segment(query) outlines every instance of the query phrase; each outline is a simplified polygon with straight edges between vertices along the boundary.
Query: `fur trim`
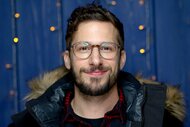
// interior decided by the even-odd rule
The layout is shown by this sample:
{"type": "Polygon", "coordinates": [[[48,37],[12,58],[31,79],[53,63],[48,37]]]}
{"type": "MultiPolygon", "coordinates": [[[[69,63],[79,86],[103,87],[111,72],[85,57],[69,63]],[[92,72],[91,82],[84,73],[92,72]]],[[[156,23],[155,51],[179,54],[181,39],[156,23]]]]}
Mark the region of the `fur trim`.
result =
{"type": "MultiPolygon", "coordinates": [[[[165,109],[169,111],[171,114],[172,115],[178,119],[183,122],[185,117],[185,103],[183,94],[178,87],[169,85],[167,85],[166,99],[165,104],[165,109]]],[[[146,83],[144,84],[157,85],[161,85],[163,84],[155,81],[154,81],[146,79],[143,79],[138,77],[138,79],[141,84],[142,84],[146,83]]]]}
{"type": "Polygon", "coordinates": [[[37,98],[45,92],[47,88],[57,81],[59,79],[64,76],[64,75],[68,73],[68,70],[63,66],[60,67],[55,69],[55,70],[48,72],[47,72],[42,75],[41,75],[38,77],[30,81],[29,81],[28,85],[29,83],[29,89],[30,87],[31,91],[24,99],[28,101],[32,99],[36,99],[37,98]]]}
{"type": "Polygon", "coordinates": [[[181,121],[183,121],[185,117],[185,105],[184,101],[185,103],[184,98],[182,93],[181,90],[180,92],[178,88],[174,86],[170,86],[169,88],[168,86],[166,100],[165,106],[166,108],[170,113],[181,121]]]}
{"type": "MultiPolygon", "coordinates": [[[[63,76],[68,73],[68,70],[63,66],[51,71],[46,73],[37,78],[34,79],[29,82],[29,87],[31,90],[31,92],[24,98],[29,101],[29,100],[37,98],[41,95],[46,91],[46,89],[63,76]]],[[[181,121],[183,121],[185,116],[185,109],[184,98],[182,92],[176,87],[172,86],[168,86],[167,88],[166,99],[165,107],[173,116],[177,118],[181,121]]],[[[144,79],[137,77],[137,78],[140,82],[142,84],[144,83],[152,85],[161,85],[161,83],[150,80],[144,79]]]]}

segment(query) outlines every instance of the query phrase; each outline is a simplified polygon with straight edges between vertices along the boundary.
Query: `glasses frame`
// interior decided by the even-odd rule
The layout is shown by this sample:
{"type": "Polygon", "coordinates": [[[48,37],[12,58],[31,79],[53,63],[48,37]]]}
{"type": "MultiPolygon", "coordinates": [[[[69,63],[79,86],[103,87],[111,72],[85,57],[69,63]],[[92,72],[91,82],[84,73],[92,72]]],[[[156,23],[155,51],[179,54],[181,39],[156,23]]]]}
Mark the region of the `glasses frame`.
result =
{"type": "Polygon", "coordinates": [[[70,46],[70,49],[73,49],[72,52],[73,50],[73,53],[77,58],[82,59],[84,60],[89,58],[91,55],[94,47],[97,47],[98,49],[98,51],[101,57],[108,60],[114,59],[117,55],[119,50],[120,52],[121,48],[120,44],[112,42],[102,42],[102,43],[98,45],[93,45],[89,42],[84,42],[86,41],[83,42],[79,42],[75,43],[70,46]],[[116,52],[115,56],[112,58],[107,58],[103,57],[100,51],[100,49],[101,45],[106,44],[104,43],[109,43],[115,45],[117,51],[116,52]],[[90,44],[91,51],[89,55],[85,58],[82,58],[76,55],[75,50],[76,45],[80,44],[81,43],[88,43],[89,46],[90,44]]]}

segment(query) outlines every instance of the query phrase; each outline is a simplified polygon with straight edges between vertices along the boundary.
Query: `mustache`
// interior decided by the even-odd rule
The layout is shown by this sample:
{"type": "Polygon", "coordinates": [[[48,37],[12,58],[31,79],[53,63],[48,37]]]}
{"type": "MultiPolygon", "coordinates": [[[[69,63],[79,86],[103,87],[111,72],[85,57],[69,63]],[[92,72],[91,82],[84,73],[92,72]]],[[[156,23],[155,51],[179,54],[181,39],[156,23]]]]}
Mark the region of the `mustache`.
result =
{"type": "Polygon", "coordinates": [[[111,67],[99,66],[93,66],[89,68],[81,68],[80,71],[81,72],[89,73],[97,70],[102,71],[112,70],[111,69],[111,67]]]}

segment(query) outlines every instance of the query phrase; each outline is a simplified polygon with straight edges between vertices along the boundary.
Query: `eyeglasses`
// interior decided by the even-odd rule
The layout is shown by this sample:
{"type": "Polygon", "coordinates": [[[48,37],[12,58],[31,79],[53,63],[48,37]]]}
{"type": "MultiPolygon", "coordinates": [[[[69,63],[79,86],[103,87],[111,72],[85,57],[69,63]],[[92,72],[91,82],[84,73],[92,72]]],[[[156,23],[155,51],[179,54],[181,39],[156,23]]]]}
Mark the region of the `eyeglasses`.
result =
{"type": "Polygon", "coordinates": [[[115,58],[116,54],[117,55],[119,48],[120,50],[120,45],[116,43],[108,42],[103,42],[99,45],[93,45],[88,42],[80,42],[73,44],[71,47],[73,50],[74,55],[79,58],[81,59],[85,59],[89,58],[89,57],[92,53],[93,48],[96,47],[99,49],[99,53],[101,56],[102,57],[105,59],[111,59],[115,58]]]}

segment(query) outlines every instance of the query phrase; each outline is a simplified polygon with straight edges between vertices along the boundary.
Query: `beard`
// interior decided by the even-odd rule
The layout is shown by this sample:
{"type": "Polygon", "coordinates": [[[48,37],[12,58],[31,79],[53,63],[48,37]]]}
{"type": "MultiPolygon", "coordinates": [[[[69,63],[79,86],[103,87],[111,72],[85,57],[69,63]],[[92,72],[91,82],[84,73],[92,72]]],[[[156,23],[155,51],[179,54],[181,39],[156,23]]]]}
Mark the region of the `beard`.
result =
{"type": "Polygon", "coordinates": [[[85,95],[94,96],[98,96],[106,94],[107,92],[111,90],[111,89],[116,83],[119,70],[118,67],[115,72],[112,72],[112,71],[111,67],[106,67],[99,65],[101,66],[95,66],[88,68],[81,68],[78,75],[73,69],[73,66],[71,70],[74,78],[75,84],[75,85],[80,91],[81,92],[85,95]],[[82,77],[82,73],[86,73],[96,71],[94,70],[106,71],[106,72],[110,71],[110,73],[108,76],[106,73],[107,77],[82,77]]]}

